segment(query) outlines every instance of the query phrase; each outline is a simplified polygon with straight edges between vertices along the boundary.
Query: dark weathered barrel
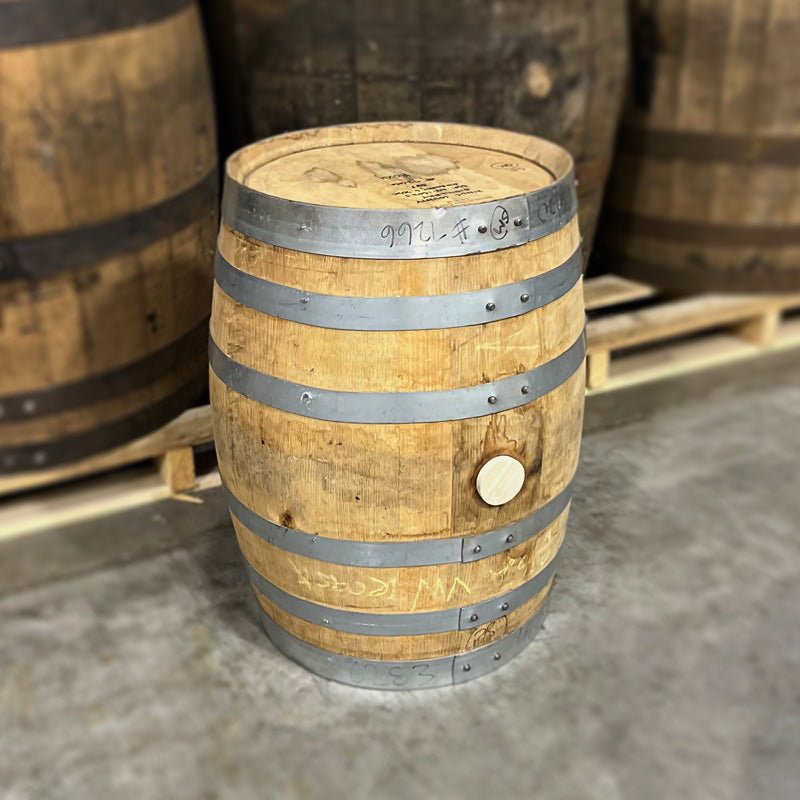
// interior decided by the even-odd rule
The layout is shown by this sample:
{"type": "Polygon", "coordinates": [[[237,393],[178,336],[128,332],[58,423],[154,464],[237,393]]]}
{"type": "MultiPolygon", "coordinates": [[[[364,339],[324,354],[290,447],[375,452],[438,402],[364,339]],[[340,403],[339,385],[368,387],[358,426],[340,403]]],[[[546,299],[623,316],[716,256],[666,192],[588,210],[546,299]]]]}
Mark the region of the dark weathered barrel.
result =
{"type": "Polygon", "coordinates": [[[36,469],[74,460],[128,441],[166,422],[202,394],[217,202],[216,143],[207,60],[197,9],[190,0],[132,0],[122,3],[87,3],[76,0],[3,0],[0,9],[0,366],[0,473],[36,469]]]}
{"type": "Polygon", "coordinates": [[[219,464],[241,549],[270,635],[277,646],[310,669],[333,679],[371,688],[423,688],[461,682],[507,663],[539,629],[564,533],[580,442],[584,391],[584,356],[581,260],[572,160],[564,150],[540,139],[491,129],[432,123],[389,123],[323,128],[269,139],[243,149],[228,160],[211,327],[211,396],[219,464]]]}
{"type": "Polygon", "coordinates": [[[622,96],[627,48],[625,0],[534,2],[527,0],[435,0],[206,0],[211,18],[212,51],[218,68],[219,97],[224,109],[221,125],[232,124],[238,145],[278,133],[315,126],[378,120],[432,120],[493,126],[544,137],[565,147],[575,157],[584,250],[588,254],[599,213],[622,96]]]}
{"type": "Polygon", "coordinates": [[[603,235],[613,269],[676,292],[753,292],[800,291],[800,202],[797,195],[800,172],[800,107],[798,87],[797,47],[800,40],[800,3],[763,0],[733,4],[723,1],[685,4],[679,0],[635,1],[634,5],[634,52],[632,93],[625,115],[608,203],[611,212],[603,235]]]}

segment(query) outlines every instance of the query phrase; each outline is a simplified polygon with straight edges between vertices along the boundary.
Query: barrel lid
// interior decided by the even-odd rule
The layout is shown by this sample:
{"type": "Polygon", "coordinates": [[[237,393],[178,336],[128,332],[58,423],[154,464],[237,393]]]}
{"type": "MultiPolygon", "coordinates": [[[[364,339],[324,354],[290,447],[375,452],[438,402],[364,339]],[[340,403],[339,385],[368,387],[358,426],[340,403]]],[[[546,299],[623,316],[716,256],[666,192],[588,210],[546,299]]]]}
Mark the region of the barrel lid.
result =
{"type": "Polygon", "coordinates": [[[432,123],[374,123],[313,129],[262,140],[239,151],[228,159],[222,221],[240,233],[270,244],[311,253],[360,258],[420,258],[465,255],[516,246],[546,236],[564,226],[576,212],[572,158],[561,147],[535,137],[482,127],[432,123]]]}

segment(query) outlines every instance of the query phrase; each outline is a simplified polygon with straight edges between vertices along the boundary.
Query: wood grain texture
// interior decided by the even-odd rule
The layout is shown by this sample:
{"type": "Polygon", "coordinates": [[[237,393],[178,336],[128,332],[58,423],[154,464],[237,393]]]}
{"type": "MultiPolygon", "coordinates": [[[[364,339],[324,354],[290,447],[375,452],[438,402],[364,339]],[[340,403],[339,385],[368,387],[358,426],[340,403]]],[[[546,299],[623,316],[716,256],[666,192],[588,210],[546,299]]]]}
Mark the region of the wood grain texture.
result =
{"type": "MultiPolygon", "coordinates": [[[[582,367],[551,392],[511,410],[461,420],[426,423],[370,424],[329,422],[265,406],[229,388],[211,370],[210,389],[218,457],[223,482],[244,505],[274,524],[339,540],[410,543],[424,539],[462,537],[493,530],[526,517],[565,489],[576,470],[582,423],[585,372],[582,367]],[[501,506],[487,505],[476,491],[476,475],[487,462],[501,454],[516,459],[525,475],[521,492],[501,506]]],[[[457,390],[525,372],[557,357],[575,343],[584,326],[581,280],[558,300],[515,318],[460,328],[401,331],[349,331],[292,323],[246,308],[215,288],[211,330],[215,343],[232,359],[258,371],[308,386],[355,393],[457,390]]],[[[290,553],[266,542],[233,519],[243,556],[261,576],[291,595],[333,608],[391,614],[454,609],[503,594],[531,579],[553,560],[564,537],[567,510],[542,531],[501,553],[474,562],[398,568],[337,565],[290,553]]],[[[266,245],[222,225],[219,242],[221,252],[237,269],[274,282],[322,293],[368,297],[456,293],[508,283],[553,270],[575,251],[579,234],[574,220],[541,241],[481,255],[399,261],[318,256],[266,245]]],[[[351,167],[365,155],[362,147],[348,144],[363,134],[375,138],[380,131],[358,126],[284,138],[250,148],[229,161],[229,172],[245,183],[252,178],[271,190],[301,198],[311,180],[307,170],[338,167],[342,181],[326,181],[325,203],[359,208],[399,202],[377,191],[379,176],[358,177],[351,167]],[[327,141],[338,153],[336,162],[318,152],[327,141]],[[290,156],[291,168],[272,171],[271,164],[290,156]],[[298,146],[312,149],[306,161],[297,154],[298,146]]],[[[295,635],[319,646],[364,657],[412,659],[431,653],[451,654],[521,625],[539,606],[532,601],[511,620],[503,617],[481,633],[460,632],[434,637],[349,637],[300,622],[260,597],[264,610],[295,635]]],[[[486,159],[469,144],[469,127],[458,130],[465,143],[449,143],[447,159],[456,164],[460,183],[504,196],[510,187],[496,184],[486,159]]],[[[426,138],[434,126],[385,126],[415,144],[398,157],[414,157],[416,168],[436,173],[444,156],[426,138]]],[[[541,157],[550,146],[511,134],[509,158],[537,148],[541,157]]],[[[536,186],[540,173],[514,176],[526,186],[536,186]]],[[[390,157],[384,144],[370,154],[381,162],[390,157]]]]}
{"type": "Polygon", "coordinates": [[[515,497],[521,489],[525,479],[525,469],[521,462],[508,455],[500,455],[492,458],[484,464],[478,472],[475,483],[478,494],[488,505],[495,506],[503,505],[515,497]]]}
{"type": "Polygon", "coordinates": [[[581,229],[587,254],[594,235],[622,96],[628,44],[625,0],[562,0],[557,3],[532,3],[527,0],[481,1],[372,0],[205,0],[213,22],[211,47],[220,77],[224,124],[232,147],[289,130],[357,121],[398,120],[438,120],[491,126],[533,134],[558,142],[575,156],[579,183],[581,229]]]}
{"type": "Polygon", "coordinates": [[[800,97],[798,90],[796,49],[800,33],[800,6],[790,0],[666,0],[657,3],[633,2],[634,48],[639,50],[633,77],[642,84],[627,105],[608,205],[613,209],[604,237],[613,257],[614,269],[674,292],[748,292],[797,291],[800,287],[800,97]]]}
{"type": "MultiPolygon", "coordinates": [[[[77,268],[63,269],[40,279],[3,279],[4,242],[12,259],[14,243],[90,228],[148,213],[146,209],[190,191],[216,169],[216,142],[207,61],[196,7],[188,6],[153,23],[96,36],[0,50],[0,305],[0,406],[5,397],[51,391],[128,366],[170,345],[202,322],[208,313],[212,279],[216,208],[212,195],[194,219],[169,234],[108,258],[87,256],[77,268]]],[[[136,414],[168,397],[203,371],[203,349],[179,351],[163,371],[128,392],[109,392],[108,398],[88,396],[79,407],[17,421],[0,421],[0,472],[16,470],[11,447],[49,442],[136,414]]],[[[161,422],[132,424],[126,436],[135,438],[161,422]]],[[[78,451],[64,458],[81,458],[91,453],[78,451]]]]}

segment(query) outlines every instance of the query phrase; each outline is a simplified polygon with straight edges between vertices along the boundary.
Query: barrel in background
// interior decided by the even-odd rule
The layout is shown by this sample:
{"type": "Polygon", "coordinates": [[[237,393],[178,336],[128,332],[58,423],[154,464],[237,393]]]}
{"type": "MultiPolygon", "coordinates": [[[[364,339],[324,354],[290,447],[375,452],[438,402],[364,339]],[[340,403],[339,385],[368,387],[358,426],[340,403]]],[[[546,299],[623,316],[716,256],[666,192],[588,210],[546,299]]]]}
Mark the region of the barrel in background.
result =
{"type": "Polygon", "coordinates": [[[218,460],[239,542],[268,632],[279,649],[317,673],[353,685],[391,689],[423,688],[461,682],[503,665],[526,645],[541,623],[565,529],[581,433],[584,392],[584,327],[580,249],[572,161],[564,150],[539,138],[469,126],[422,123],[393,123],[325,128],[281,136],[249,146],[228,160],[211,327],[211,395],[218,460]]]}
{"type": "Polygon", "coordinates": [[[359,121],[390,120],[434,120],[492,126],[548,138],[566,148],[575,157],[584,252],[589,253],[601,204],[622,97],[628,42],[624,0],[537,2],[526,0],[480,1],[439,0],[205,0],[221,106],[220,127],[233,147],[289,130],[359,121]]]}
{"type": "Polygon", "coordinates": [[[664,0],[655,3],[636,0],[632,24],[634,36],[633,89],[624,118],[608,204],[611,212],[603,231],[611,268],[674,292],[771,292],[800,290],[800,78],[796,65],[796,52],[800,38],[800,4],[771,0],[742,3],[717,2],[692,3],[664,0]]]}
{"type": "Polygon", "coordinates": [[[206,52],[196,6],[186,0],[144,0],[107,4],[48,3],[10,0],[0,3],[0,383],[0,473],[42,468],[84,457],[142,435],[169,420],[202,394],[217,208],[216,141],[206,52]]]}

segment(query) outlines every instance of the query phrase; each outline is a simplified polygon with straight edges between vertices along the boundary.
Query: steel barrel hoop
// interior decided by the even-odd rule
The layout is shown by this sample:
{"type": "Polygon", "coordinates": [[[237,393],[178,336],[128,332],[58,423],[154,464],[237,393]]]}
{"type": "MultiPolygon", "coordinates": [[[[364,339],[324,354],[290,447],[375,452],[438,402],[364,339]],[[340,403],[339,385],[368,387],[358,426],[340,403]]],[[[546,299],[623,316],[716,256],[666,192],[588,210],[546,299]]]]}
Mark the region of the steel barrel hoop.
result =
{"type": "Polygon", "coordinates": [[[573,168],[549,186],[532,192],[493,202],[450,207],[407,209],[362,209],[310,204],[270,195],[245,186],[228,175],[225,180],[222,207],[222,223],[250,238],[275,246],[311,254],[370,259],[424,259],[486,253],[526,244],[549,235],[567,225],[578,212],[573,168]],[[407,238],[399,234],[405,230],[409,231],[407,238]]]}
{"type": "Polygon", "coordinates": [[[254,535],[271,545],[287,552],[324,562],[350,566],[383,568],[429,566],[450,563],[466,563],[484,559],[518,546],[534,537],[554,522],[567,507],[571,499],[574,476],[559,494],[527,516],[500,528],[469,536],[398,542],[373,542],[361,540],[337,539],[282,526],[266,519],[253,511],[238,499],[223,481],[223,488],[229,508],[234,517],[254,535]]]}
{"type": "Polygon", "coordinates": [[[565,262],[551,270],[518,282],[482,290],[444,295],[392,297],[353,297],[319,294],[274,283],[240,270],[231,264],[218,251],[216,258],[216,281],[221,290],[236,302],[270,316],[322,328],[365,331],[427,330],[464,327],[520,316],[540,308],[560,298],[576,285],[582,274],[582,253],[578,247],[565,262]]]}
{"type": "Polygon", "coordinates": [[[381,661],[369,659],[358,659],[319,648],[296,637],[278,625],[263,609],[259,609],[262,623],[276,648],[302,666],[323,677],[360,688],[395,690],[438,688],[464,682],[492,672],[510,661],[528,645],[538,633],[546,616],[549,604],[549,597],[540,609],[523,626],[501,638],[484,646],[452,656],[412,661],[381,661]]]}
{"type": "Polygon", "coordinates": [[[448,390],[409,392],[346,392],[303,385],[262,373],[234,360],[220,349],[211,336],[209,340],[209,360],[213,372],[228,388],[259,403],[297,415],[337,422],[369,424],[407,424],[448,421],[486,416],[526,405],[554,390],[574,375],[583,363],[585,355],[585,334],[583,333],[568,349],[551,360],[526,372],[481,385],[448,390]]]}

